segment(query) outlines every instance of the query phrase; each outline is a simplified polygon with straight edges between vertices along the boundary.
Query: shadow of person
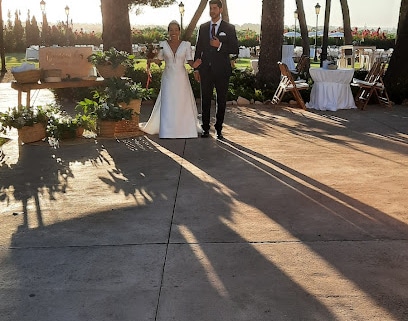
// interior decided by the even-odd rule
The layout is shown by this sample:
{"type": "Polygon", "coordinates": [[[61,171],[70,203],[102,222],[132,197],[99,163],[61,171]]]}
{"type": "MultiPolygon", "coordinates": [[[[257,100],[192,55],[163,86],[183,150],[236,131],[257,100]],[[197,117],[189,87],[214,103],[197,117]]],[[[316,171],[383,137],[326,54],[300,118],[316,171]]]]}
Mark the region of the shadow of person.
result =
{"type": "MultiPolygon", "coordinates": [[[[224,192],[219,186],[229,184],[227,178],[219,175],[214,168],[196,167],[202,160],[193,158],[198,140],[161,140],[154,138],[140,138],[123,141],[105,140],[100,142],[102,158],[95,161],[92,172],[85,166],[71,167],[73,185],[58,201],[65,206],[59,208],[58,218],[41,227],[17,232],[12,235],[11,246],[20,250],[12,250],[3,262],[6,270],[13,269],[6,282],[15,281],[20,291],[15,299],[4,303],[21,321],[33,316],[40,320],[56,320],[61,313],[77,320],[85,320],[92,316],[99,320],[107,320],[113,315],[122,320],[132,320],[136,314],[144,320],[160,319],[165,320],[260,320],[275,318],[296,319],[300,312],[305,319],[335,320],[333,312],[293,280],[269,256],[274,256],[273,251],[260,248],[263,244],[252,244],[226,221],[233,221],[236,214],[236,200],[239,195],[224,192]],[[73,194],[82,207],[74,207],[73,194]],[[205,173],[212,173],[213,181],[205,173]],[[201,204],[206,210],[197,208],[201,204]]],[[[241,167],[247,164],[213,145],[212,147],[241,167]]],[[[52,208],[46,207],[47,216],[52,215],[52,208]]]]}

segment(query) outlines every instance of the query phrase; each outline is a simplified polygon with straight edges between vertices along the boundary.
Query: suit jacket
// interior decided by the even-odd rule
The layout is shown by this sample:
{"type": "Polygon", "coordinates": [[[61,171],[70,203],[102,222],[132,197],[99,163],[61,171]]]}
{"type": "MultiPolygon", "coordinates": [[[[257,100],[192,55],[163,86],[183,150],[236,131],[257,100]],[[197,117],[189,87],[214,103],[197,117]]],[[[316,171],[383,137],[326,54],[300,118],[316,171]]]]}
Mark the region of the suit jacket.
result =
{"type": "Polygon", "coordinates": [[[217,32],[216,37],[220,40],[222,44],[220,49],[210,46],[210,27],[211,23],[210,21],[200,25],[194,59],[202,58],[202,64],[197,68],[200,70],[207,68],[211,68],[216,75],[225,75],[230,76],[232,72],[230,57],[230,54],[238,55],[239,51],[238,40],[236,35],[235,26],[224,21],[221,22],[217,32]]]}

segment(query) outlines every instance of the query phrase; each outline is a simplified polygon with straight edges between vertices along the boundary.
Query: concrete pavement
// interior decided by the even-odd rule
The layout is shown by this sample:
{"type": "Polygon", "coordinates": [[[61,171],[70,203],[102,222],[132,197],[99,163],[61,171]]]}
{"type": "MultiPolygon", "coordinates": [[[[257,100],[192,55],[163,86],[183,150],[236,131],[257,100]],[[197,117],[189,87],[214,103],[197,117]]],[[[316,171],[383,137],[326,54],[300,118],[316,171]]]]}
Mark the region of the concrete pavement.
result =
{"type": "MultiPolygon", "coordinates": [[[[391,110],[370,104],[366,111],[346,110],[334,112],[308,111],[292,108],[259,105],[229,107],[226,115],[225,142],[211,139],[160,139],[156,136],[146,136],[116,141],[107,139],[78,139],[61,143],[61,148],[53,149],[43,142],[19,146],[14,132],[9,133],[12,140],[3,147],[4,156],[0,169],[0,321],[135,320],[179,321],[376,320],[408,321],[408,182],[408,107],[395,105],[391,110]]],[[[142,103],[141,120],[147,119],[152,107],[151,103],[142,103]]],[[[40,91],[37,105],[48,99],[49,91],[40,91]]],[[[14,92],[1,84],[0,97],[14,92]]],[[[0,99],[0,110],[6,106],[0,99]]]]}

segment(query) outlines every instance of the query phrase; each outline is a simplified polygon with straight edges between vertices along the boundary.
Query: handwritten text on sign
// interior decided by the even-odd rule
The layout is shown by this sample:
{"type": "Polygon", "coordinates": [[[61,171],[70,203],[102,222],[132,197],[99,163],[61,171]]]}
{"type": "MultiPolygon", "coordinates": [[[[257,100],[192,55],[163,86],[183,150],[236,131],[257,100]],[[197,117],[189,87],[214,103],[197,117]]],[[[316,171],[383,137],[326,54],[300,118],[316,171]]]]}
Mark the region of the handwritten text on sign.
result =
{"type": "Polygon", "coordinates": [[[86,58],[92,54],[92,47],[45,47],[40,49],[39,54],[39,65],[43,70],[56,69],[61,69],[61,78],[86,78],[90,75],[93,66],[86,58]]]}

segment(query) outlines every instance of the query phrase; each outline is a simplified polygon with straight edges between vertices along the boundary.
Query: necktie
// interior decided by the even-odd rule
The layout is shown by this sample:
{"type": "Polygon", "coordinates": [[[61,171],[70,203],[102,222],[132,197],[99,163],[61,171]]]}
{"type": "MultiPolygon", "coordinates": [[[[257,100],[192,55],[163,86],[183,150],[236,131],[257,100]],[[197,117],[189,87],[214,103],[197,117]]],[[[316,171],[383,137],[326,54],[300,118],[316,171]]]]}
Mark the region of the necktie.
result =
{"type": "Polygon", "coordinates": [[[214,38],[216,34],[215,29],[215,28],[217,24],[212,24],[211,34],[212,38],[214,38]]]}

